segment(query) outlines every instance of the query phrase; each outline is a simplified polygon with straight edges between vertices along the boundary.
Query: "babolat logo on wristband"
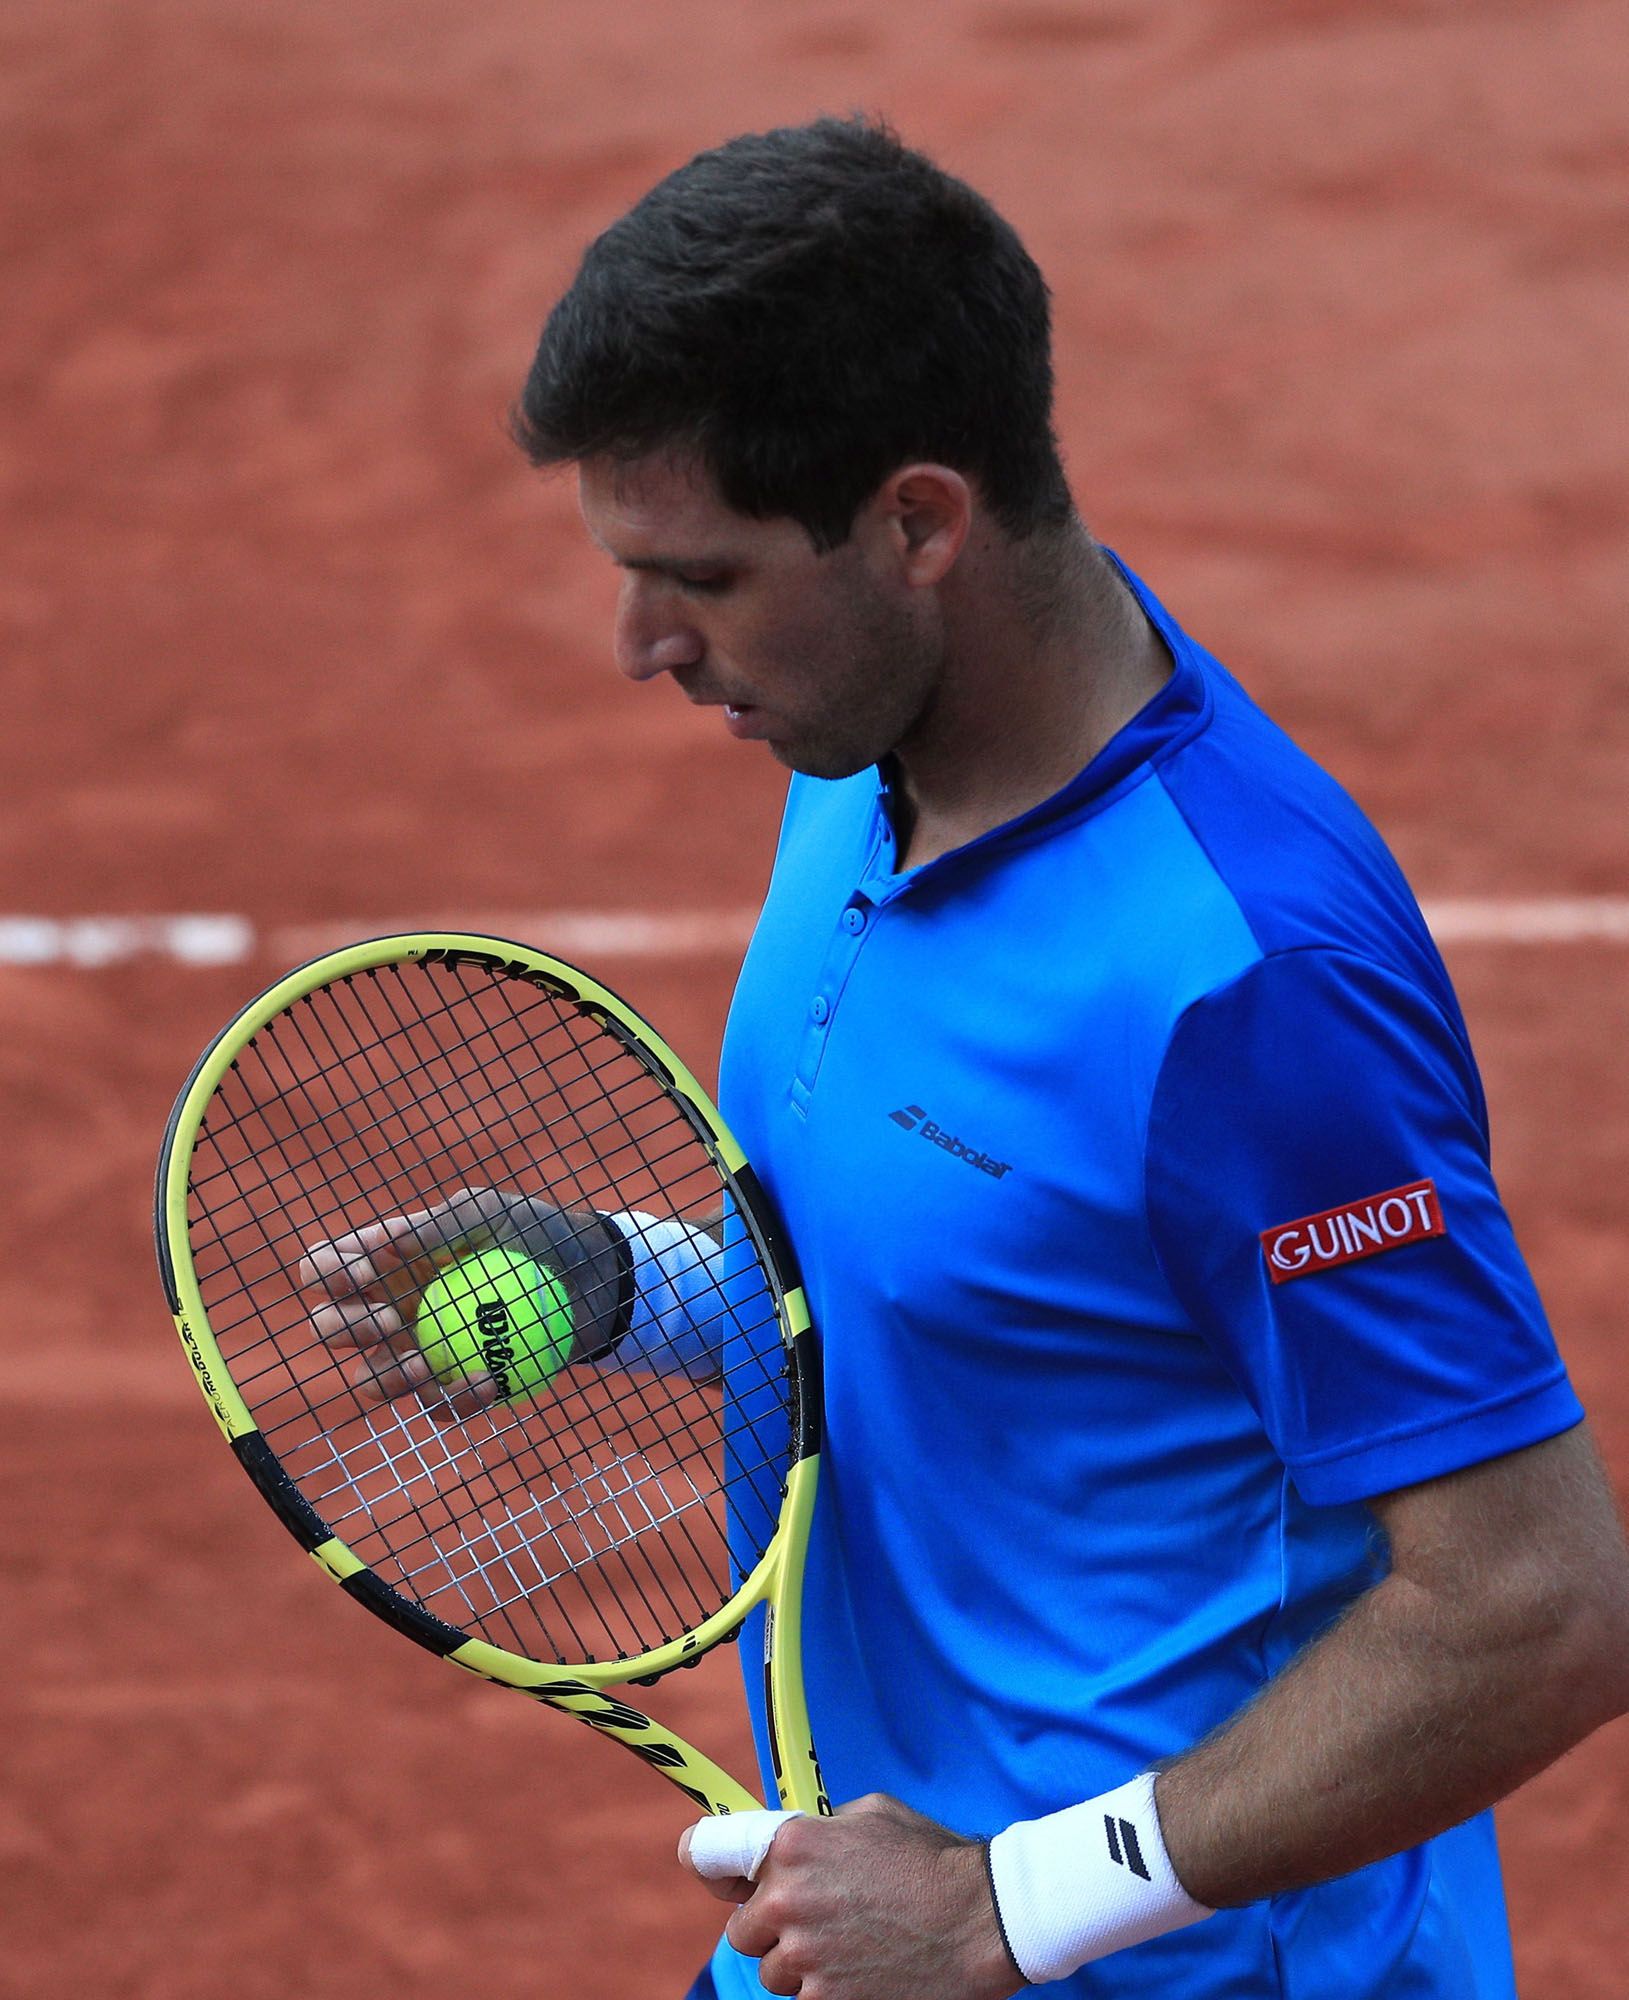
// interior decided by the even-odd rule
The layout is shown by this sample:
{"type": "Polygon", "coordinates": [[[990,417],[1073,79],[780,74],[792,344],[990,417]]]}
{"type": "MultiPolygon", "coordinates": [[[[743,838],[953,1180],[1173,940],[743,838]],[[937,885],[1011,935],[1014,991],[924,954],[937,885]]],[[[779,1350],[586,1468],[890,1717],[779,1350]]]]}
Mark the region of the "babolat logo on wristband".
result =
{"type": "Polygon", "coordinates": [[[1152,1879],[1142,1854],[1135,1824],[1129,1819],[1104,1814],[1104,1825],[1110,1858],[1117,1865],[1126,1867],[1145,1881],[1152,1879]]]}
{"type": "Polygon", "coordinates": [[[1426,1179],[1263,1231],[1260,1238],[1270,1277],[1275,1285],[1447,1233],[1434,1180],[1426,1179]]]}

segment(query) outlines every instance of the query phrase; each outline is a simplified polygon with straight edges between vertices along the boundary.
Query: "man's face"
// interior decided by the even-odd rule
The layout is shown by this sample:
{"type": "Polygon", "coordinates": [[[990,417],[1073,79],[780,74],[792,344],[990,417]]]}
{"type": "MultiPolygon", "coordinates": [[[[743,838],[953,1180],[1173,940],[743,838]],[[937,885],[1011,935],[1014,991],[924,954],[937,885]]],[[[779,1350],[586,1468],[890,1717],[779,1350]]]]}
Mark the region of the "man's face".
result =
{"type": "Polygon", "coordinates": [[[790,769],[826,779],[851,775],[904,744],[930,707],[942,657],[935,612],[898,576],[886,524],[864,511],[849,542],[827,554],[816,553],[802,527],[787,519],[755,520],[725,506],[707,475],[690,462],[655,456],[627,464],[592,459],[579,468],[580,505],[589,533],[623,571],[614,633],[619,670],[636,681],[668,673],[692,702],[721,706],[726,727],[737,737],[760,740],[790,769]]]}

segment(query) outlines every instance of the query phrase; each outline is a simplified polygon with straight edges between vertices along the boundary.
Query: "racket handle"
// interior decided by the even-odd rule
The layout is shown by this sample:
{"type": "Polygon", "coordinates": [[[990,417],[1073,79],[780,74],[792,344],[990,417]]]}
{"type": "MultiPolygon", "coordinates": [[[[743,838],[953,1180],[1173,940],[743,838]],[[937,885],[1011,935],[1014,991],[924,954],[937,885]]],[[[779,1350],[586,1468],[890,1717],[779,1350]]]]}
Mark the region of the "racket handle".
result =
{"type": "Polygon", "coordinates": [[[727,1881],[739,1878],[754,1881],[780,1826],[790,1818],[801,1816],[791,1811],[765,1810],[722,1815],[706,1819],[689,1829],[686,1857],[694,1871],[706,1880],[727,1881]]]}

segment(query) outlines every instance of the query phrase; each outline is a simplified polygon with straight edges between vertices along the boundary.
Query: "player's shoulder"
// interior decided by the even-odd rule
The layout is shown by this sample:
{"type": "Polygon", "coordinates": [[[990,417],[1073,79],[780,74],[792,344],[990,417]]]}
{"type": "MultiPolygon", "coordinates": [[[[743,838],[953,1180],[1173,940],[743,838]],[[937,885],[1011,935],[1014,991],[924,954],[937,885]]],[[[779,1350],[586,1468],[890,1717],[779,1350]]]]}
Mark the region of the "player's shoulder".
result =
{"type": "Polygon", "coordinates": [[[1154,767],[1160,787],[1266,958],[1306,950],[1329,950],[1384,963],[1406,976],[1436,986],[1442,966],[1412,890],[1382,835],[1344,787],[1265,713],[1217,660],[1193,646],[1196,668],[1206,679],[1210,701],[1209,725],[1176,745],[1154,767]]]}
{"type": "Polygon", "coordinates": [[[1180,885],[1179,923],[1169,945],[1198,975],[1186,983],[1185,1004],[1260,968],[1266,982],[1288,992],[1298,984],[1294,961],[1322,960],[1371,966],[1423,995],[1448,1021],[1458,1020],[1450,982],[1411,887],[1382,836],[1348,791],[1265,712],[1225,666],[1187,633],[1151,588],[1113,557],[1174,658],[1173,699],[1163,702],[1179,722],[1153,737],[1145,770],[1158,801],[1140,804],[1139,817],[1157,837],[1160,881],[1180,885]],[[1196,963],[1191,939],[1220,939],[1196,963]]]}
{"type": "MultiPolygon", "coordinates": [[[[1237,1087],[1300,1107],[1311,1099],[1310,1075],[1323,1076],[1335,1119],[1341,1114],[1340,1075],[1375,1075],[1380,1061],[1428,1062],[1455,1086],[1478,1121],[1486,1119],[1480,1083],[1453,984],[1414,894],[1382,835],[1343,786],[1265,713],[1219,662],[1193,648],[1209,697],[1207,725],[1153,760],[1151,772],[1201,890],[1192,900],[1233,916],[1239,928],[1231,954],[1212,953],[1171,1010],[1158,1073],[1186,1121],[1194,1115],[1181,1081],[1205,1078],[1204,1101],[1217,1074],[1228,1071],[1237,1087]]],[[[1213,914],[1210,928],[1223,936],[1221,917],[1213,914]]]]}

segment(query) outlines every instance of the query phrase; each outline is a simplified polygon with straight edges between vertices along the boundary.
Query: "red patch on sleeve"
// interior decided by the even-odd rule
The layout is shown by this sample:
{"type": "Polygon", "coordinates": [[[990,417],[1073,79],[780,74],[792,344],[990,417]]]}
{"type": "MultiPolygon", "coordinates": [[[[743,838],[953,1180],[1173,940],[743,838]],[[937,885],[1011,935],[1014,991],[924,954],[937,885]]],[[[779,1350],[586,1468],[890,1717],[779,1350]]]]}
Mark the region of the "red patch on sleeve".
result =
{"type": "Polygon", "coordinates": [[[1424,1179],[1272,1228],[1259,1237],[1270,1277],[1275,1285],[1370,1257],[1407,1244],[1447,1234],[1434,1179],[1424,1179]]]}

